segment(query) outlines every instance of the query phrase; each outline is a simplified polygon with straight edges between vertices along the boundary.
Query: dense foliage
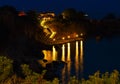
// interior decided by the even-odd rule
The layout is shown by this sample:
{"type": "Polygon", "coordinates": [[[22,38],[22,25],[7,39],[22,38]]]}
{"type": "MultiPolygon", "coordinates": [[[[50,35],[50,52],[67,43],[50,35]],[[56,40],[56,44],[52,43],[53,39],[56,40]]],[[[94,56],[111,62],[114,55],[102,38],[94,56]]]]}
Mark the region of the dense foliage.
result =
{"type": "MultiPolygon", "coordinates": [[[[0,84],[60,84],[60,82],[57,78],[53,78],[55,79],[51,81],[48,81],[44,79],[43,78],[44,75],[46,71],[45,70],[40,74],[32,71],[29,67],[30,66],[26,64],[22,64],[21,67],[22,73],[24,74],[24,78],[22,78],[18,76],[14,73],[13,69],[12,65],[13,67],[13,60],[9,59],[8,58],[4,56],[0,56],[0,84]]],[[[111,73],[106,72],[102,74],[101,75],[99,71],[98,71],[92,75],[89,76],[89,79],[86,80],[82,78],[81,80],[76,79],[76,77],[75,76],[70,78],[70,81],[69,79],[68,84],[120,84],[120,77],[119,77],[120,75],[118,71],[117,70],[113,70],[113,72],[111,73]]],[[[62,82],[61,84],[63,84],[62,82]]]]}

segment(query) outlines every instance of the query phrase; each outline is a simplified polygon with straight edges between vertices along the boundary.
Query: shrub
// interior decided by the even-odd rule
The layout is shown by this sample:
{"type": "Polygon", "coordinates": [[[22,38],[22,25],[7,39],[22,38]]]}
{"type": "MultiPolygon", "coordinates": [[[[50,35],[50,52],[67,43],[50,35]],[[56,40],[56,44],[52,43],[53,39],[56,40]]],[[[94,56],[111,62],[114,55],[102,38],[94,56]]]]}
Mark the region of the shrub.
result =
{"type": "MultiPolygon", "coordinates": [[[[12,66],[13,60],[6,58],[8,57],[0,56],[0,84],[59,84],[59,82],[58,78],[54,78],[54,80],[50,81],[48,81],[44,79],[43,78],[43,77],[46,72],[46,70],[45,70],[40,74],[32,71],[29,67],[29,65],[25,64],[23,64],[21,65],[22,71],[25,76],[25,78],[21,78],[16,75],[13,71],[13,64],[12,66]]],[[[75,76],[71,77],[69,81],[68,80],[68,84],[120,84],[120,75],[118,71],[117,70],[113,70],[113,72],[109,73],[110,72],[106,72],[102,74],[101,75],[100,71],[95,72],[94,74],[89,76],[89,79],[85,80],[83,77],[81,80],[76,79],[76,77],[75,76]]]]}
{"type": "Polygon", "coordinates": [[[0,56],[0,82],[3,82],[4,81],[8,78],[13,74],[13,66],[12,65],[13,61],[12,60],[7,58],[8,57],[0,56]]]}

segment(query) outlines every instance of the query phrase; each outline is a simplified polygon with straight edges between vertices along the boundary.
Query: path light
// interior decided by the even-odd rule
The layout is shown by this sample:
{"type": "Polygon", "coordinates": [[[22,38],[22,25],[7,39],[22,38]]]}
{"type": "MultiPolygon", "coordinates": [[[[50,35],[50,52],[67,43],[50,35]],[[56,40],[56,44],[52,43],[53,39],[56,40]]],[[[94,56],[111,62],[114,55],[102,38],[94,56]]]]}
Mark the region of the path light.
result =
{"type": "Polygon", "coordinates": [[[70,38],[70,36],[67,37],[70,38]]]}
{"type": "Polygon", "coordinates": [[[53,38],[56,34],[57,33],[51,30],[52,33],[49,38],[53,38]]]}
{"type": "Polygon", "coordinates": [[[66,37],[62,37],[63,41],[65,38],[66,37]]]}

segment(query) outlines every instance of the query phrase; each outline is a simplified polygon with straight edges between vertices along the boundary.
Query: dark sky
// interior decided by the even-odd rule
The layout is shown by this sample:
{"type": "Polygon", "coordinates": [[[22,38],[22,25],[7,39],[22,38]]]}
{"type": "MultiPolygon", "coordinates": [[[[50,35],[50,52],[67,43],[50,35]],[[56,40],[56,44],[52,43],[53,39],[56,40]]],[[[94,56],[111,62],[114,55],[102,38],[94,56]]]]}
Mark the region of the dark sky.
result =
{"type": "Polygon", "coordinates": [[[17,10],[30,10],[43,11],[41,12],[46,11],[44,12],[48,11],[52,11],[56,13],[56,14],[61,13],[64,9],[69,8],[74,8],[78,11],[84,11],[89,14],[89,16],[97,18],[101,18],[107,14],[108,13],[112,12],[116,14],[118,16],[120,16],[120,0],[0,0],[0,6],[7,5],[11,5],[17,8],[17,10]]]}

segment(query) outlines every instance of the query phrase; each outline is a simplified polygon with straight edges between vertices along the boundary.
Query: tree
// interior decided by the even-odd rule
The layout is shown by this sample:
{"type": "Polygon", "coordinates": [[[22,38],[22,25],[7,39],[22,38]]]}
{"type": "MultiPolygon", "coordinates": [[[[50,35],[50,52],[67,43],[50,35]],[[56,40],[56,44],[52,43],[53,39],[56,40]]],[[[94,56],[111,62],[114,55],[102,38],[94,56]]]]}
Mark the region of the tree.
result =
{"type": "Polygon", "coordinates": [[[13,74],[13,64],[12,66],[13,60],[6,58],[8,57],[0,56],[0,82],[2,82],[7,79],[7,78],[13,74]]]}
{"type": "Polygon", "coordinates": [[[62,12],[63,19],[67,19],[71,20],[76,19],[76,15],[77,13],[75,9],[71,8],[67,9],[62,12]]]}
{"type": "Polygon", "coordinates": [[[107,15],[103,17],[103,20],[112,20],[116,19],[116,17],[114,13],[108,13],[107,15]]]}
{"type": "Polygon", "coordinates": [[[37,17],[35,16],[34,12],[27,14],[29,15],[23,16],[18,16],[16,10],[12,7],[8,7],[8,6],[6,7],[1,7],[0,10],[0,47],[0,55],[4,55],[12,59],[14,59],[14,71],[18,74],[20,70],[20,68],[19,68],[21,64],[26,63],[35,71],[36,70],[40,72],[40,70],[42,70],[41,66],[38,64],[38,60],[41,59],[43,59],[44,55],[42,54],[42,50],[44,47],[44,45],[39,41],[40,36],[40,32],[42,32],[42,31],[39,25],[35,22],[37,17]],[[39,37],[38,39],[35,38],[38,37],[39,37]]]}
{"type": "Polygon", "coordinates": [[[10,38],[11,30],[13,32],[15,28],[15,19],[17,15],[17,12],[15,8],[11,6],[2,6],[4,7],[0,7],[0,42],[1,40],[0,44],[2,49],[4,49],[2,47],[3,45],[5,49],[5,46],[8,46],[6,44],[10,41],[8,41],[10,38]]]}
{"type": "Polygon", "coordinates": [[[39,22],[37,18],[38,16],[36,12],[37,11],[31,10],[27,12],[27,15],[33,23],[38,24],[39,24],[39,22]]]}

